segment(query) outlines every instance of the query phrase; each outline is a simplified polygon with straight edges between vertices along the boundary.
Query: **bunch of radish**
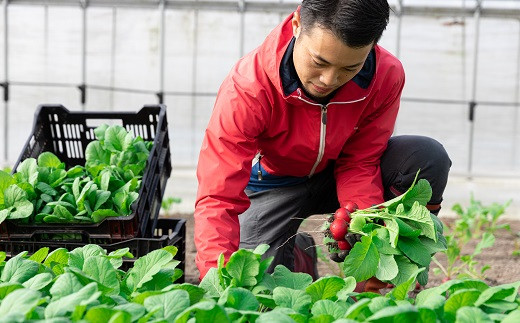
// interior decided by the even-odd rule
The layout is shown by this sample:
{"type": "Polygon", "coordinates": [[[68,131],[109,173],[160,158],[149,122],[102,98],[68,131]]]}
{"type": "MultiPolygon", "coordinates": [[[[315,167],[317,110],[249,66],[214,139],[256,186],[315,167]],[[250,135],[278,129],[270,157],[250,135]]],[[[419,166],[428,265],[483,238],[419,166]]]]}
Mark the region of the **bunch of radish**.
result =
{"type": "Polygon", "coordinates": [[[330,253],[334,257],[338,254],[340,258],[345,258],[352,246],[352,241],[347,241],[347,236],[351,218],[351,213],[355,212],[358,208],[357,204],[349,200],[344,206],[337,209],[333,215],[328,220],[324,227],[325,243],[328,247],[330,253]]]}

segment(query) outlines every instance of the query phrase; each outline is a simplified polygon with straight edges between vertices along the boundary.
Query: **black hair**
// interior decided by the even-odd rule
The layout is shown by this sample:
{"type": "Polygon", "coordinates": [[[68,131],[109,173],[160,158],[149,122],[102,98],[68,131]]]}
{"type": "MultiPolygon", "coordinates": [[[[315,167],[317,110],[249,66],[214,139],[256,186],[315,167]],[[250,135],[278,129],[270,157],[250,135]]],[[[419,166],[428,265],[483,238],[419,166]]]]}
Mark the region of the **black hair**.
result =
{"type": "Polygon", "coordinates": [[[310,31],[315,25],[329,30],[346,44],[351,47],[357,48],[377,43],[381,37],[389,21],[390,8],[387,0],[302,0],[300,13],[302,28],[302,32],[310,31]]]}

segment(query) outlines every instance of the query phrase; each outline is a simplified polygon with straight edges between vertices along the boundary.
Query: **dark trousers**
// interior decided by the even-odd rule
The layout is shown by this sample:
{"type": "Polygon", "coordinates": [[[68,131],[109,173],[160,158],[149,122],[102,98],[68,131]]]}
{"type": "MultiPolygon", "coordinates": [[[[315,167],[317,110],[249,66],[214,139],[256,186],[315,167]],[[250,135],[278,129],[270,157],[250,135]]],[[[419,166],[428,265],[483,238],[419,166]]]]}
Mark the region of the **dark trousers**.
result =
{"type": "MultiPolygon", "coordinates": [[[[276,265],[281,264],[294,271],[294,257],[295,235],[303,219],[315,214],[333,213],[339,206],[333,172],[333,167],[329,167],[304,183],[288,187],[276,188],[258,192],[246,191],[252,204],[248,210],[239,216],[240,224],[240,247],[250,249],[264,243],[269,244],[270,248],[263,257],[274,256],[274,260],[268,270],[271,273],[276,265]]],[[[432,197],[429,203],[429,208],[435,215],[439,211],[443,193],[446,186],[451,162],[446,151],[440,143],[428,137],[418,136],[396,136],[389,139],[388,146],[381,159],[381,170],[385,201],[406,191],[411,185],[419,169],[422,169],[418,177],[428,180],[432,188],[432,197]]]]}

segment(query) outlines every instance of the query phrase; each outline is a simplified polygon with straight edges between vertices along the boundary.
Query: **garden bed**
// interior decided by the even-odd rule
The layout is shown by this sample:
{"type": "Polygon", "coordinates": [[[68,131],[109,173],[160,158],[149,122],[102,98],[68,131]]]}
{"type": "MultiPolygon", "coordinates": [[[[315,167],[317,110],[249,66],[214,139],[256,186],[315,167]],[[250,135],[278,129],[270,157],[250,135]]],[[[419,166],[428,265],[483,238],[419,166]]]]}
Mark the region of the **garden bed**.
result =
{"type": "MultiPolygon", "coordinates": [[[[512,227],[510,231],[503,229],[498,230],[495,235],[496,239],[494,246],[483,250],[483,253],[474,258],[482,265],[489,264],[491,268],[485,272],[486,276],[486,282],[490,285],[496,285],[520,281],[520,256],[513,255],[514,251],[519,249],[520,239],[517,234],[520,230],[520,221],[516,220],[502,220],[501,223],[507,223],[512,227]]],[[[174,214],[174,218],[183,218],[187,220],[186,245],[186,258],[185,281],[191,283],[198,284],[198,271],[195,264],[195,257],[196,251],[193,240],[193,214],[174,214]]],[[[330,274],[338,275],[339,273],[337,265],[331,261],[327,262],[320,260],[318,264],[318,268],[320,276],[324,276],[330,274]]],[[[426,287],[433,287],[441,284],[443,276],[433,274],[433,269],[437,266],[432,263],[429,282],[426,287]]],[[[301,230],[310,231],[315,231],[319,221],[307,221],[302,225],[301,230]]],[[[473,249],[477,241],[471,241],[462,252],[473,249]]],[[[446,265],[446,258],[444,254],[438,254],[437,258],[442,264],[446,265]]],[[[312,233],[318,244],[321,243],[321,235],[318,233],[312,233]]],[[[453,222],[453,218],[446,218],[440,217],[442,221],[448,224],[453,222]]],[[[323,216],[316,215],[309,219],[316,219],[323,216]]]]}

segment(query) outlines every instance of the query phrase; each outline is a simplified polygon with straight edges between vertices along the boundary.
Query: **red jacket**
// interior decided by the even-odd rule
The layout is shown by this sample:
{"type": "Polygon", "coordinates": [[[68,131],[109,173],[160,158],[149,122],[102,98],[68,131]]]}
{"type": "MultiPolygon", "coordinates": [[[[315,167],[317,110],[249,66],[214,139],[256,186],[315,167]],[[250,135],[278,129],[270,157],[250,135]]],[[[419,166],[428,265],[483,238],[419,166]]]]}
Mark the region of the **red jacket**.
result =
{"type": "Polygon", "coordinates": [[[375,74],[365,89],[351,80],[339,89],[327,105],[323,106],[306,97],[299,88],[288,95],[284,94],[280,72],[282,58],[293,36],[290,16],[269,34],[262,45],[238,61],[222,84],[202,143],[197,170],[199,183],[195,211],[195,242],[197,250],[196,262],[202,279],[211,267],[216,267],[218,256],[223,252],[226,260],[239,247],[240,233],[238,215],[247,210],[250,204],[244,190],[249,181],[253,158],[258,153],[262,154],[261,165],[269,174],[302,177],[318,173],[335,161],[335,176],[340,205],[349,200],[355,201],[361,209],[383,201],[382,184],[379,165],[381,156],[393,131],[404,83],[404,72],[401,64],[395,57],[379,46],[375,45],[375,74]]]}

